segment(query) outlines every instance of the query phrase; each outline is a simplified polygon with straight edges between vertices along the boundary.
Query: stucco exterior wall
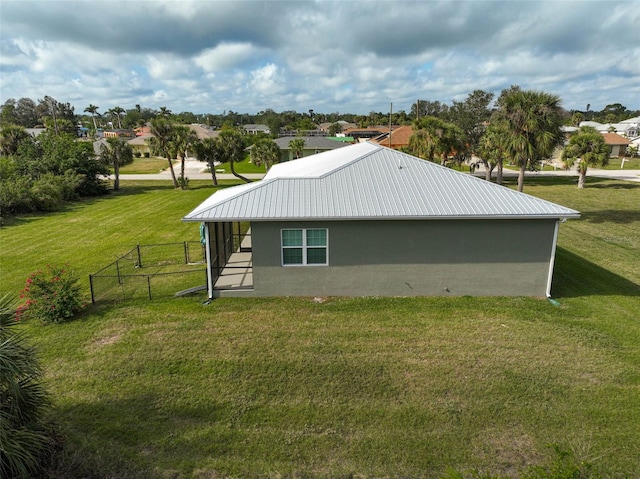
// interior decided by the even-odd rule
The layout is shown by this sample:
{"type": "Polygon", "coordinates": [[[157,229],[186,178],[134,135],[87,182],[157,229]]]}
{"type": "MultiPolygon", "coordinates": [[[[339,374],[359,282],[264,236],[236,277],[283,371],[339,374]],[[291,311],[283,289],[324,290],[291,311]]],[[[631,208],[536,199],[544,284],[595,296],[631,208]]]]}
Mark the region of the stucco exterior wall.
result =
{"type": "Polygon", "coordinates": [[[427,221],[391,221],[279,222],[252,222],[254,296],[426,296],[431,295],[544,296],[546,292],[556,220],[431,220],[427,221]],[[328,228],[329,266],[281,266],[280,231],[284,228],[328,228]]]}

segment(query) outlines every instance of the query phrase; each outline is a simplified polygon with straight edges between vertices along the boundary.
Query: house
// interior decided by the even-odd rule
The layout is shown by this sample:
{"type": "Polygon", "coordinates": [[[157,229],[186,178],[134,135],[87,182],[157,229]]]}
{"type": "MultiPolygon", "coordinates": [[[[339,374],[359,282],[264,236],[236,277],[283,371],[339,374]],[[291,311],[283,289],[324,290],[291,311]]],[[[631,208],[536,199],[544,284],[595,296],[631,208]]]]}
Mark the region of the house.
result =
{"type": "Polygon", "coordinates": [[[126,142],[132,147],[134,152],[137,156],[150,157],[151,153],[149,140],[155,136],[150,133],[145,133],[137,137],[126,142]]]}
{"type": "Polygon", "coordinates": [[[549,296],[559,224],[563,219],[579,217],[579,212],[379,145],[365,142],[293,161],[274,165],[262,180],[219,190],[182,219],[202,224],[206,250],[209,297],[236,296],[423,296],[429,295],[549,296]],[[240,232],[239,222],[250,223],[250,238],[240,232]],[[231,285],[226,275],[234,273],[241,278],[231,285]]]}
{"type": "Polygon", "coordinates": [[[114,129],[112,130],[108,130],[103,132],[102,137],[107,138],[132,138],[136,136],[134,131],[126,129],[114,129]]]}
{"type": "Polygon", "coordinates": [[[414,131],[412,127],[406,125],[404,126],[396,127],[389,133],[388,131],[376,137],[371,141],[380,145],[395,149],[403,148],[408,146],[410,137],[412,136],[414,131]]]}
{"type": "Polygon", "coordinates": [[[602,133],[603,136],[607,145],[611,148],[610,157],[619,157],[625,155],[627,146],[631,144],[631,141],[621,136],[616,133],[602,133]]]}
{"type": "Polygon", "coordinates": [[[270,130],[268,126],[267,125],[259,124],[245,124],[244,126],[243,124],[243,129],[249,134],[254,134],[262,133],[268,135],[270,134],[270,130]]]}
{"type": "Polygon", "coordinates": [[[347,136],[353,137],[357,141],[366,141],[372,139],[381,135],[389,132],[389,125],[385,126],[378,126],[363,128],[349,128],[345,129],[341,132],[347,136]]]}
{"type": "Polygon", "coordinates": [[[296,153],[290,148],[290,142],[294,140],[300,139],[304,141],[304,146],[301,157],[304,157],[331,150],[347,146],[344,142],[332,140],[325,137],[313,136],[309,137],[279,137],[273,141],[277,144],[281,151],[281,162],[289,161],[296,158],[296,153]]]}

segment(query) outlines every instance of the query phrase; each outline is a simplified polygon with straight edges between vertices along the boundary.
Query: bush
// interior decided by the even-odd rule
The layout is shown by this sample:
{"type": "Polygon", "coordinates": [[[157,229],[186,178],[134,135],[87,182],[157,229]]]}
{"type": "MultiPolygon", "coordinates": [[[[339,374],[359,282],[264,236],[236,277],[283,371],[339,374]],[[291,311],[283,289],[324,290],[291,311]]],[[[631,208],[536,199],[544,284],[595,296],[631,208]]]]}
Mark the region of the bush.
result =
{"type": "Polygon", "coordinates": [[[47,265],[46,270],[40,270],[30,275],[21,294],[21,298],[27,298],[26,302],[17,309],[16,320],[24,319],[37,318],[46,323],[57,323],[70,319],[83,308],[82,296],[77,277],[65,267],[47,265]]]}
{"type": "Polygon", "coordinates": [[[52,442],[43,424],[43,418],[48,402],[48,397],[41,383],[41,371],[33,348],[26,344],[25,338],[15,327],[15,301],[8,295],[0,296],[0,478],[27,478],[36,476],[42,466],[52,442]]]}

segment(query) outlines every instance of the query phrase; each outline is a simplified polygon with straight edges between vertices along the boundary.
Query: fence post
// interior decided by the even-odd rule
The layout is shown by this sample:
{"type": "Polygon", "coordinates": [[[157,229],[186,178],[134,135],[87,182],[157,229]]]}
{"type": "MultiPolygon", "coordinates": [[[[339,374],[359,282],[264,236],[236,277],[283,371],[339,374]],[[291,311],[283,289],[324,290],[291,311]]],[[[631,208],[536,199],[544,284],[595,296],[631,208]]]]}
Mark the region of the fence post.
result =
{"type": "Polygon", "coordinates": [[[93,284],[92,275],[89,275],[90,288],[91,300],[92,304],[95,304],[94,291],[93,284]]]}
{"type": "Polygon", "coordinates": [[[142,268],[142,264],[141,257],[140,246],[138,242],[136,247],[137,251],[137,260],[138,268],[142,268]]]}
{"type": "Polygon", "coordinates": [[[186,241],[183,242],[184,248],[184,250],[185,264],[189,264],[189,260],[188,245],[186,241]]]}
{"type": "Polygon", "coordinates": [[[115,265],[116,263],[116,268],[118,280],[119,284],[122,284],[122,282],[119,269],[119,260],[116,260],[115,265]]]}
{"type": "Polygon", "coordinates": [[[150,276],[147,276],[148,288],[148,295],[150,301],[152,299],[151,292],[150,276]]]}

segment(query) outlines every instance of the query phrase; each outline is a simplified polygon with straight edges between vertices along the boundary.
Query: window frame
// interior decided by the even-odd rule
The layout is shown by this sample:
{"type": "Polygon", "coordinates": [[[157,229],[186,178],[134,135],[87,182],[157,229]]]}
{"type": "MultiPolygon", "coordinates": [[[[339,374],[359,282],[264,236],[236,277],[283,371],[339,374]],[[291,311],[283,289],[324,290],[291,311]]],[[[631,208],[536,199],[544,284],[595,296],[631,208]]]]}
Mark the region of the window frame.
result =
{"type": "Polygon", "coordinates": [[[329,233],[328,228],[280,228],[280,242],[281,264],[282,267],[300,267],[329,266],[329,233]],[[288,246],[284,246],[284,231],[302,231],[302,245],[288,246]],[[325,232],[325,244],[321,246],[314,245],[310,246],[307,243],[307,231],[316,231],[320,230],[325,232]],[[285,249],[302,249],[302,263],[285,264],[284,259],[284,253],[285,249]],[[322,247],[325,251],[325,263],[308,263],[308,255],[309,249],[317,249],[322,247]]]}

